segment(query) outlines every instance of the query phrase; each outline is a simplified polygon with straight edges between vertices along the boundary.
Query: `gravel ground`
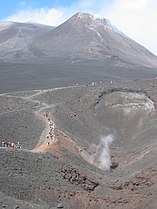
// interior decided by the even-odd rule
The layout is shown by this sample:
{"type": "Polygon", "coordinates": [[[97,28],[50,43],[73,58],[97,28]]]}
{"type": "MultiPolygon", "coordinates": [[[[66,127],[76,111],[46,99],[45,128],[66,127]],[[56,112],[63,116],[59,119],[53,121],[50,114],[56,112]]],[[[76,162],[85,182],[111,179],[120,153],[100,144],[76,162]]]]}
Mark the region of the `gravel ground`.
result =
{"type": "Polygon", "coordinates": [[[157,132],[156,128],[157,124],[156,105],[157,99],[157,79],[150,80],[123,82],[118,82],[89,86],[77,86],[39,91],[17,92],[0,95],[0,104],[1,108],[0,119],[0,134],[1,140],[19,141],[22,145],[22,149],[0,148],[0,202],[1,208],[19,208],[23,209],[32,208],[41,208],[46,209],[59,208],[94,209],[117,208],[121,209],[126,208],[134,209],[153,208],[157,207],[156,195],[157,177],[157,173],[156,154],[157,144],[156,140],[157,132]],[[41,135],[46,130],[46,125],[42,117],[38,113],[43,113],[44,117],[51,118],[55,125],[54,133],[55,135],[55,143],[45,148],[46,139],[43,135],[43,143],[39,152],[32,152],[32,150],[38,142],[41,135]],[[111,167],[109,171],[100,169],[100,160],[103,153],[104,144],[99,138],[111,135],[114,139],[110,147],[111,167]]]}

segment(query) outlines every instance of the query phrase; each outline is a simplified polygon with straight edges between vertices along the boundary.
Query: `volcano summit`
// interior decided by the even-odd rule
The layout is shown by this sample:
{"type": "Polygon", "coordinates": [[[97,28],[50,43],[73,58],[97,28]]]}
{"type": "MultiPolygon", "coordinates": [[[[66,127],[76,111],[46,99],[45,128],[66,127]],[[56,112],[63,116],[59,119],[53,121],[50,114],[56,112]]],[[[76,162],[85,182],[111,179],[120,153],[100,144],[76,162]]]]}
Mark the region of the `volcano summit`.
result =
{"type": "Polygon", "coordinates": [[[116,29],[107,19],[99,18],[89,14],[83,13],[77,13],[65,22],[57,27],[44,26],[38,24],[22,23],[0,22],[0,54],[1,58],[0,67],[0,87],[1,92],[25,90],[41,89],[67,86],[75,84],[88,84],[94,81],[98,82],[112,80],[127,80],[153,78],[157,77],[157,57],[145,48],[116,29]]]}

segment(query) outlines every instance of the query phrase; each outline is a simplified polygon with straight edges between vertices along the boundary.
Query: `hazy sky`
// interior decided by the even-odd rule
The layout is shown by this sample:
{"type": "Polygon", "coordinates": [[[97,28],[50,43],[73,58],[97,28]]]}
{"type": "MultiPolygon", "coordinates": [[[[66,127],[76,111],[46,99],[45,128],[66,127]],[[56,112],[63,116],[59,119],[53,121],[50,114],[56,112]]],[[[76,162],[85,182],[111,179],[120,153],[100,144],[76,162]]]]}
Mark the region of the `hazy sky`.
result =
{"type": "Polygon", "coordinates": [[[101,16],[110,20],[112,24],[116,26],[120,30],[128,36],[136,41],[157,55],[157,28],[156,24],[157,16],[157,0],[4,0],[0,2],[0,19],[21,22],[28,22],[26,21],[36,22],[44,24],[56,26],[62,23],[66,20],[71,16],[77,12],[85,12],[93,14],[97,14],[101,16]]]}

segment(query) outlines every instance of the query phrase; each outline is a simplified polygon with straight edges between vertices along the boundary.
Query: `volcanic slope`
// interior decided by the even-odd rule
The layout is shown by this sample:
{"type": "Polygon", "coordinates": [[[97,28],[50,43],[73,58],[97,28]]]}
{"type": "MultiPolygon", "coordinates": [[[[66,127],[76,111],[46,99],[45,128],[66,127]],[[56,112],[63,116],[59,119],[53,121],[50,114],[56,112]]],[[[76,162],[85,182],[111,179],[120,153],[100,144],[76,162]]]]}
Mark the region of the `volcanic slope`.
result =
{"type": "Polygon", "coordinates": [[[145,48],[128,37],[121,32],[116,29],[107,19],[103,18],[99,18],[87,13],[77,13],[65,22],[59,26],[43,35],[37,38],[31,43],[32,47],[36,48],[42,52],[49,57],[59,57],[73,63],[77,62],[92,61],[92,60],[102,62],[105,64],[120,66],[123,67],[135,65],[136,67],[140,66],[152,68],[157,68],[157,57],[145,48]]]}
{"type": "Polygon", "coordinates": [[[40,52],[34,49],[33,51],[30,47],[28,47],[31,42],[37,37],[40,36],[53,29],[53,27],[44,25],[29,23],[20,23],[14,22],[0,21],[0,47],[1,45],[0,52],[0,59],[4,61],[8,61],[16,59],[18,59],[18,60],[27,58],[29,55],[30,59],[32,57],[40,56],[40,52]]]}
{"type": "Polygon", "coordinates": [[[1,138],[5,140],[15,141],[19,141],[23,149],[0,148],[0,203],[3,208],[17,207],[22,209],[31,208],[71,208],[82,209],[87,208],[94,209],[117,208],[121,209],[126,208],[157,208],[156,195],[157,177],[156,148],[157,150],[156,129],[157,123],[156,106],[157,102],[157,79],[134,82],[136,81],[88,86],[76,86],[52,89],[0,94],[0,103],[1,109],[0,118],[1,138]],[[50,130],[50,121],[52,121],[54,127],[50,130]],[[52,137],[47,136],[51,131],[52,137]]]}
{"type": "Polygon", "coordinates": [[[129,38],[115,28],[107,19],[101,18],[97,18],[91,14],[81,13],[77,13],[62,24],[55,28],[36,24],[20,23],[0,22],[0,54],[1,58],[0,63],[0,93],[17,91],[21,91],[39,89],[44,89],[68,86],[74,84],[85,85],[94,82],[101,82],[115,80],[122,80],[145,79],[157,77],[157,57],[145,48],[129,38]]]}

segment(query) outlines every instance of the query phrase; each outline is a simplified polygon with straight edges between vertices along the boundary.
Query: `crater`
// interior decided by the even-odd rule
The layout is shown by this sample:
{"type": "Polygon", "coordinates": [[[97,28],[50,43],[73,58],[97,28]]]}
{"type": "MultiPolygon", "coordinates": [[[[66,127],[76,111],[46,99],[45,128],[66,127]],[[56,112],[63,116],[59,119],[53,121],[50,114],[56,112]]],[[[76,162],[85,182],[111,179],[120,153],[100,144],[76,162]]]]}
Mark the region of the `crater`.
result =
{"type": "Polygon", "coordinates": [[[142,144],[141,138],[143,134],[143,131],[148,129],[147,123],[153,120],[153,116],[154,116],[156,112],[155,105],[152,99],[144,92],[125,89],[111,89],[100,94],[99,94],[98,98],[94,104],[92,119],[93,123],[98,124],[96,126],[98,134],[102,135],[94,142],[93,141],[89,147],[90,156],[84,158],[90,163],[101,169],[106,170],[113,170],[122,165],[124,165],[126,159],[124,157],[126,152],[132,152],[131,146],[136,148],[136,144],[140,143],[139,148],[144,146],[144,140],[142,144]],[[108,137],[115,138],[109,141],[113,143],[108,144],[108,137]],[[114,157],[110,158],[110,151],[114,157]],[[120,152],[124,152],[122,156],[120,152]]]}

